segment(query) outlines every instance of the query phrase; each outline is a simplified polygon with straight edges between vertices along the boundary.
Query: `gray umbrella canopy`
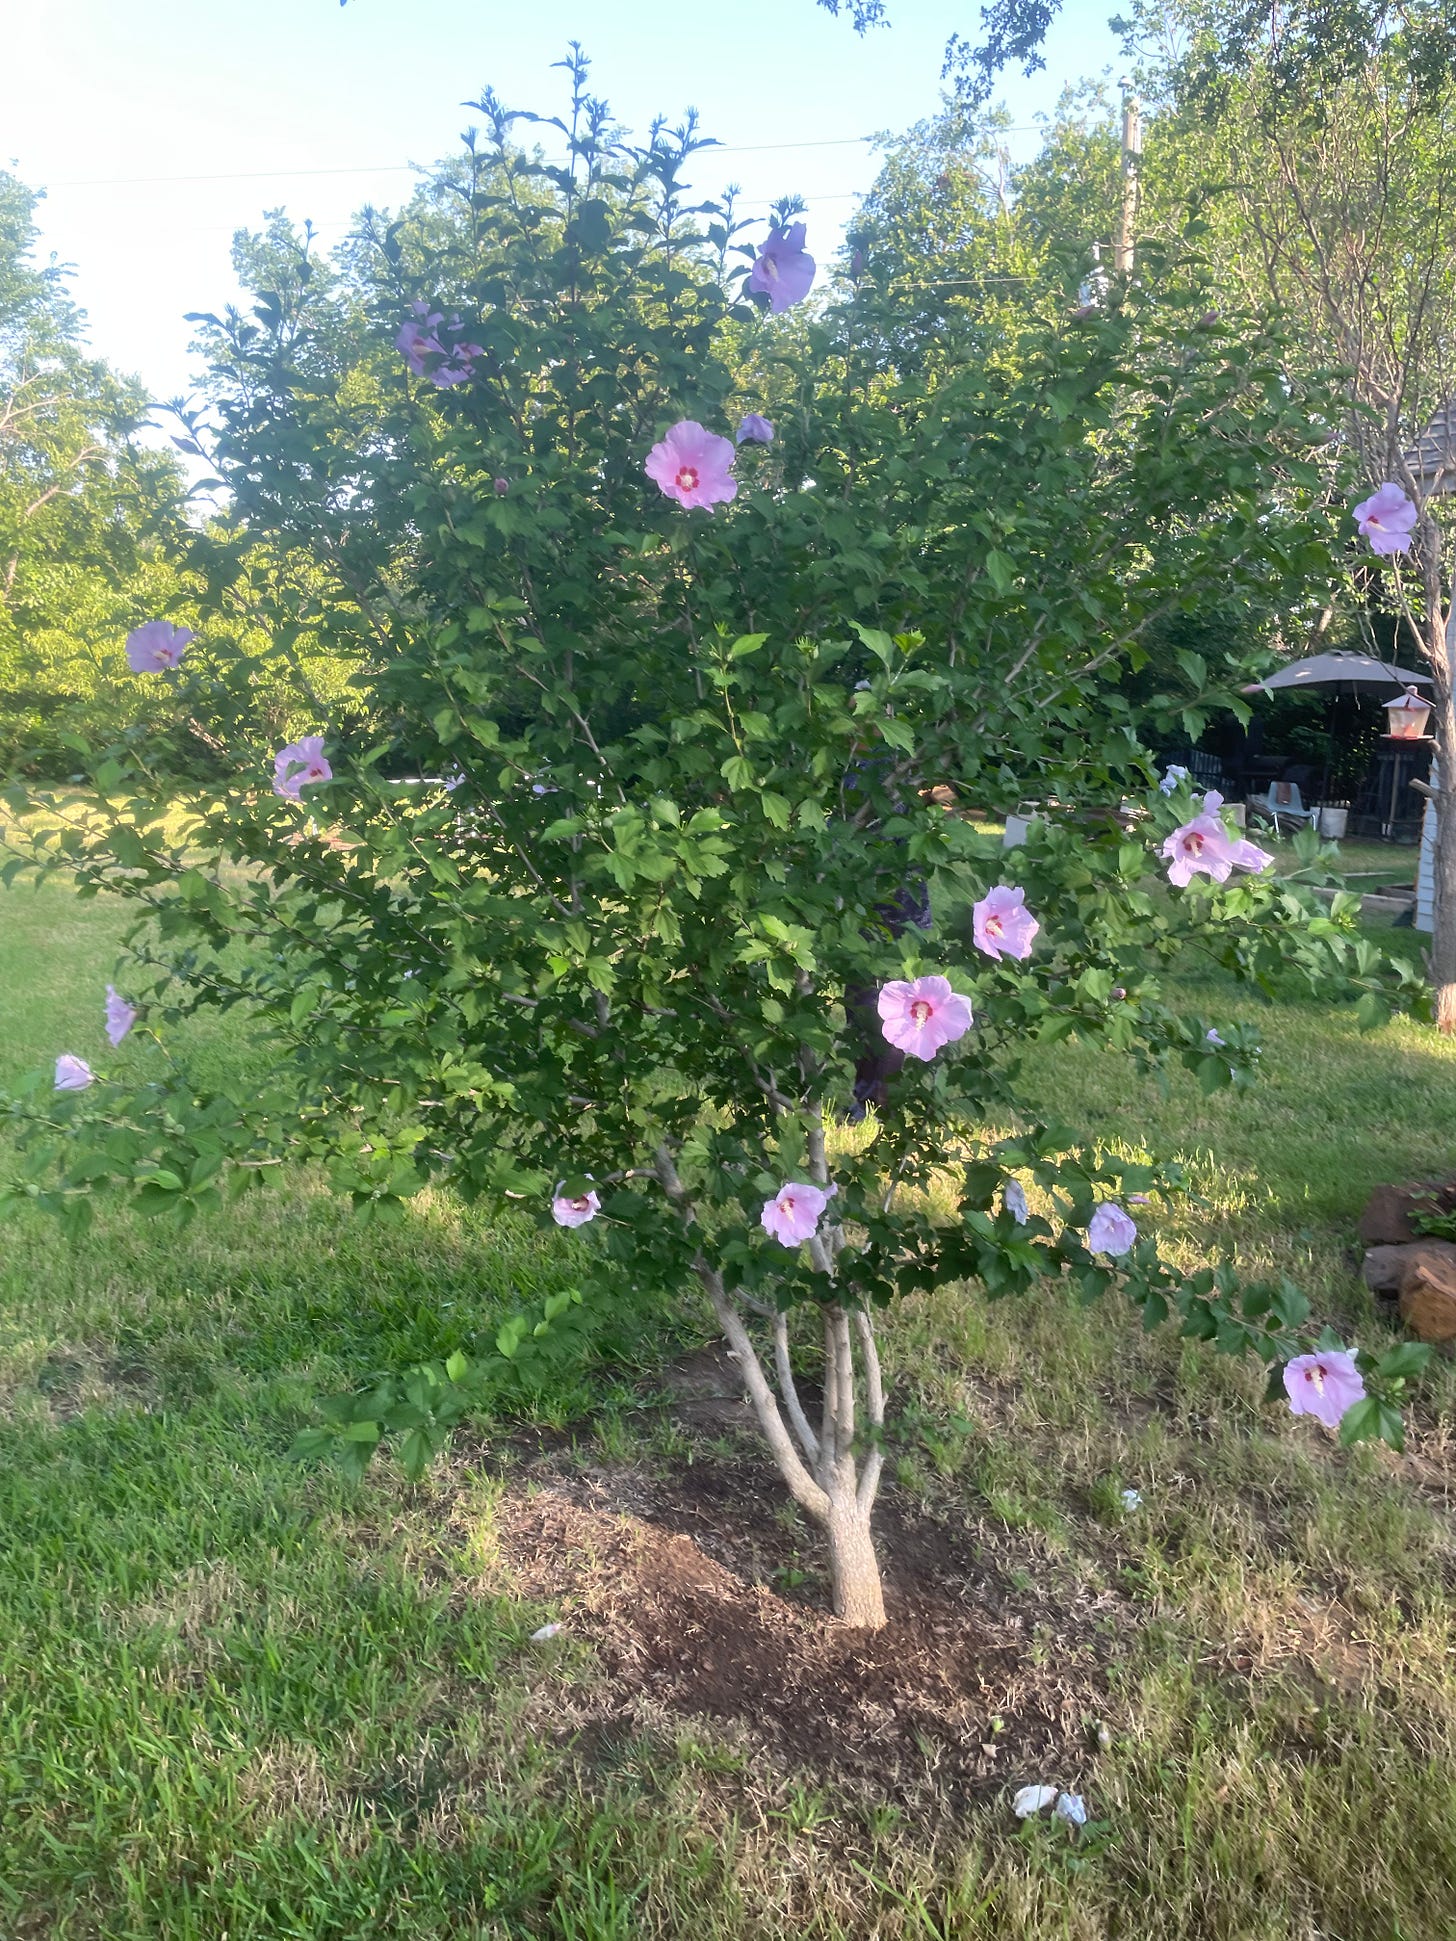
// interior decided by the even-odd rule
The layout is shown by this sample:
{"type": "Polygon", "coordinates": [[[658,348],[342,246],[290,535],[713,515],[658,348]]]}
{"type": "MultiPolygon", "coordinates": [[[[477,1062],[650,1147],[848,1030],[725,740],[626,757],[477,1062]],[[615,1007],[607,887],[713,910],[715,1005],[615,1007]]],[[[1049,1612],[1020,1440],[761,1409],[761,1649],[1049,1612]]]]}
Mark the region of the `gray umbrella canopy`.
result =
{"type": "Polygon", "coordinates": [[[1242,691],[1247,694],[1283,689],[1347,683],[1387,686],[1431,685],[1430,676],[1353,651],[1333,650],[1289,663],[1260,681],[1249,684],[1242,691]]]}

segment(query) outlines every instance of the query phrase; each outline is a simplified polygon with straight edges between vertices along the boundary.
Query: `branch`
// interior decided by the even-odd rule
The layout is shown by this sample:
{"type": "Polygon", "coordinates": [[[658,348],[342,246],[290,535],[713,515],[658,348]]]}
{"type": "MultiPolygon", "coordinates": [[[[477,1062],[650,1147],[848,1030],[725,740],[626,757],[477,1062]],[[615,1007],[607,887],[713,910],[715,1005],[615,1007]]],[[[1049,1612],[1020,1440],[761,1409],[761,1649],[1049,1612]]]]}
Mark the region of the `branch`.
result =
{"type": "Polygon", "coordinates": [[[781,1311],[773,1315],[773,1339],[776,1372],[780,1393],[792,1427],[810,1462],[817,1462],[820,1454],[820,1442],[808,1421],[799,1399],[792,1372],[789,1354],[787,1316],[781,1311]]]}
{"type": "Polygon", "coordinates": [[[827,1521],[830,1505],[828,1494],[815,1480],[802,1461],[780,1413],[777,1402],[742,1319],[723,1287],[722,1275],[699,1254],[693,1264],[739,1366],[762,1431],[790,1493],[803,1509],[820,1521],[827,1521]]]}
{"type": "MultiPolygon", "coordinates": [[[[867,1410],[871,1427],[877,1430],[883,1429],[885,1399],[880,1365],[872,1320],[866,1309],[856,1308],[854,1317],[864,1356],[867,1410]]],[[[874,1503],[883,1466],[883,1449],[877,1444],[868,1451],[857,1491],[857,1506],[867,1514],[874,1503]]]]}

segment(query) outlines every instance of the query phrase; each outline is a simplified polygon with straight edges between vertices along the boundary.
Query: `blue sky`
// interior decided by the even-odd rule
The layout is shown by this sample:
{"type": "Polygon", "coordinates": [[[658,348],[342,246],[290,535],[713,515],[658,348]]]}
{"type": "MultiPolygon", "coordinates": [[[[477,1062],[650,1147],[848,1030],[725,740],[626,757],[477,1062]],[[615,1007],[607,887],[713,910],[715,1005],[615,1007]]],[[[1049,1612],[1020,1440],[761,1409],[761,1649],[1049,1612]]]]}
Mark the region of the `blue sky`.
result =
{"type": "MultiPolygon", "coordinates": [[[[951,31],[974,34],[981,0],[889,0],[894,26],[860,37],[807,0],[516,0],[457,0],[430,6],[407,0],[211,0],[48,0],[8,10],[0,88],[0,162],[48,193],[40,212],[45,247],[77,267],[72,289],[89,313],[94,348],[165,398],[187,386],[187,310],[216,309],[233,294],[229,237],[279,203],[335,240],[363,201],[390,206],[409,193],[408,163],[427,164],[448,152],[471,117],[459,104],[490,84],[511,104],[554,113],[564,77],[550,70],[573,37],[594,59],[593,81],[621,119],[640,130],[656,111],[674,118],[689,104],[730,151],[705,156],[695,182],[706,192],[737,181],[750,211],[791,190],[810,203],[811,244],[827,255],[876,163],[862,136],[903,128],[936,108],[942,50],[951,31]]],[[[1008,78],[1003,94],[1017,124],[1016,153],[1035,149],[1034,115],[1052,108],[1063,82],[1116,69],[1117,47],[1105,24],[1113,0],[1068,0],[1040,76],[1008,78]]]]}

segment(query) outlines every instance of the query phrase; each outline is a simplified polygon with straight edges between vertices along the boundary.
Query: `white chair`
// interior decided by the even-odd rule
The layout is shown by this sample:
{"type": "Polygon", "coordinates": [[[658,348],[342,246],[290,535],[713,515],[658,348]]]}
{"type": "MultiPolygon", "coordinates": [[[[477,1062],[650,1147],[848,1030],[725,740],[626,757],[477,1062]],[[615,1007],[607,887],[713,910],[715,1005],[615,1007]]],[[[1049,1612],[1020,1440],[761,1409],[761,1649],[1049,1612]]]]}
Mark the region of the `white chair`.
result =
{"type": "Polygon", "coordinates": [[[1272,820],[1276,836],[1281,834],[1280,821],[1283,817],[1297,826],[1304,823],[1314,824],[1318,814],[1318,808],[1308,808],[1303,804],[1298,784],[1271,782],[1265,795],[1249,797],[1251,806],[1272,820]],[[1283,791],[1287,791],[1288,800],[1281,801],[1276,798],[1283,791]]]}

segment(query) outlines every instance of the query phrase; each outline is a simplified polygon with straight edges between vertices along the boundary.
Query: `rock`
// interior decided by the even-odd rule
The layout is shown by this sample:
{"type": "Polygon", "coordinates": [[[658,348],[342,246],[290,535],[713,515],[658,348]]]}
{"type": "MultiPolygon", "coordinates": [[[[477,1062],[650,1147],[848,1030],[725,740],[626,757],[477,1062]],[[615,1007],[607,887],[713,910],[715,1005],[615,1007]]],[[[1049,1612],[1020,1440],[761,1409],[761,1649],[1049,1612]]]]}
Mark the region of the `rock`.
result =
{"type": "Polygon", "coordinates": [[[1420,1340],[1434,1344],[1456,1343],[1456,1247],[1448,1243],[1425,1243],[1410,1249],[1400,1288],[1400,1312],[1407,1325],[1420,1340]]]}
{"type": "Polygon", "coordinates": [[[1409,1190],[1386,1185],[1375,1189],[1360,1218],[1358,1229],[1359,1237],[1372,1247],[1387,1247],[1404,1245],[1414,1242],[1417,1236],[1409,1220],[1409,1190]]]}
{"type": "Polygon", "coordinates": [[[1398,1293],[1408,1260],[1417,1250],[1417,1245],[1413,1243],[1404,1245],[1376,1245],[1369,1248],[1364,1257],[1361,1271],[1366,1287],[1375,1293],[1393,1296],[1398,1293]]]}
{"type": "Polygon", "coordinates": [[[1362,1214],[1358,1228],[1359,1237],[1369,1246],[1408,1245],[1421,1239],[1411,1222],[1410,1214],[1417,1205],[1432,1209],[1449,1209],[1456,1204],[1456,1182],[1448,1180],[1443,1182],[1429,1182],[1406,1187],[1382,1186],[1375,1189],[1362,1214]]]}

